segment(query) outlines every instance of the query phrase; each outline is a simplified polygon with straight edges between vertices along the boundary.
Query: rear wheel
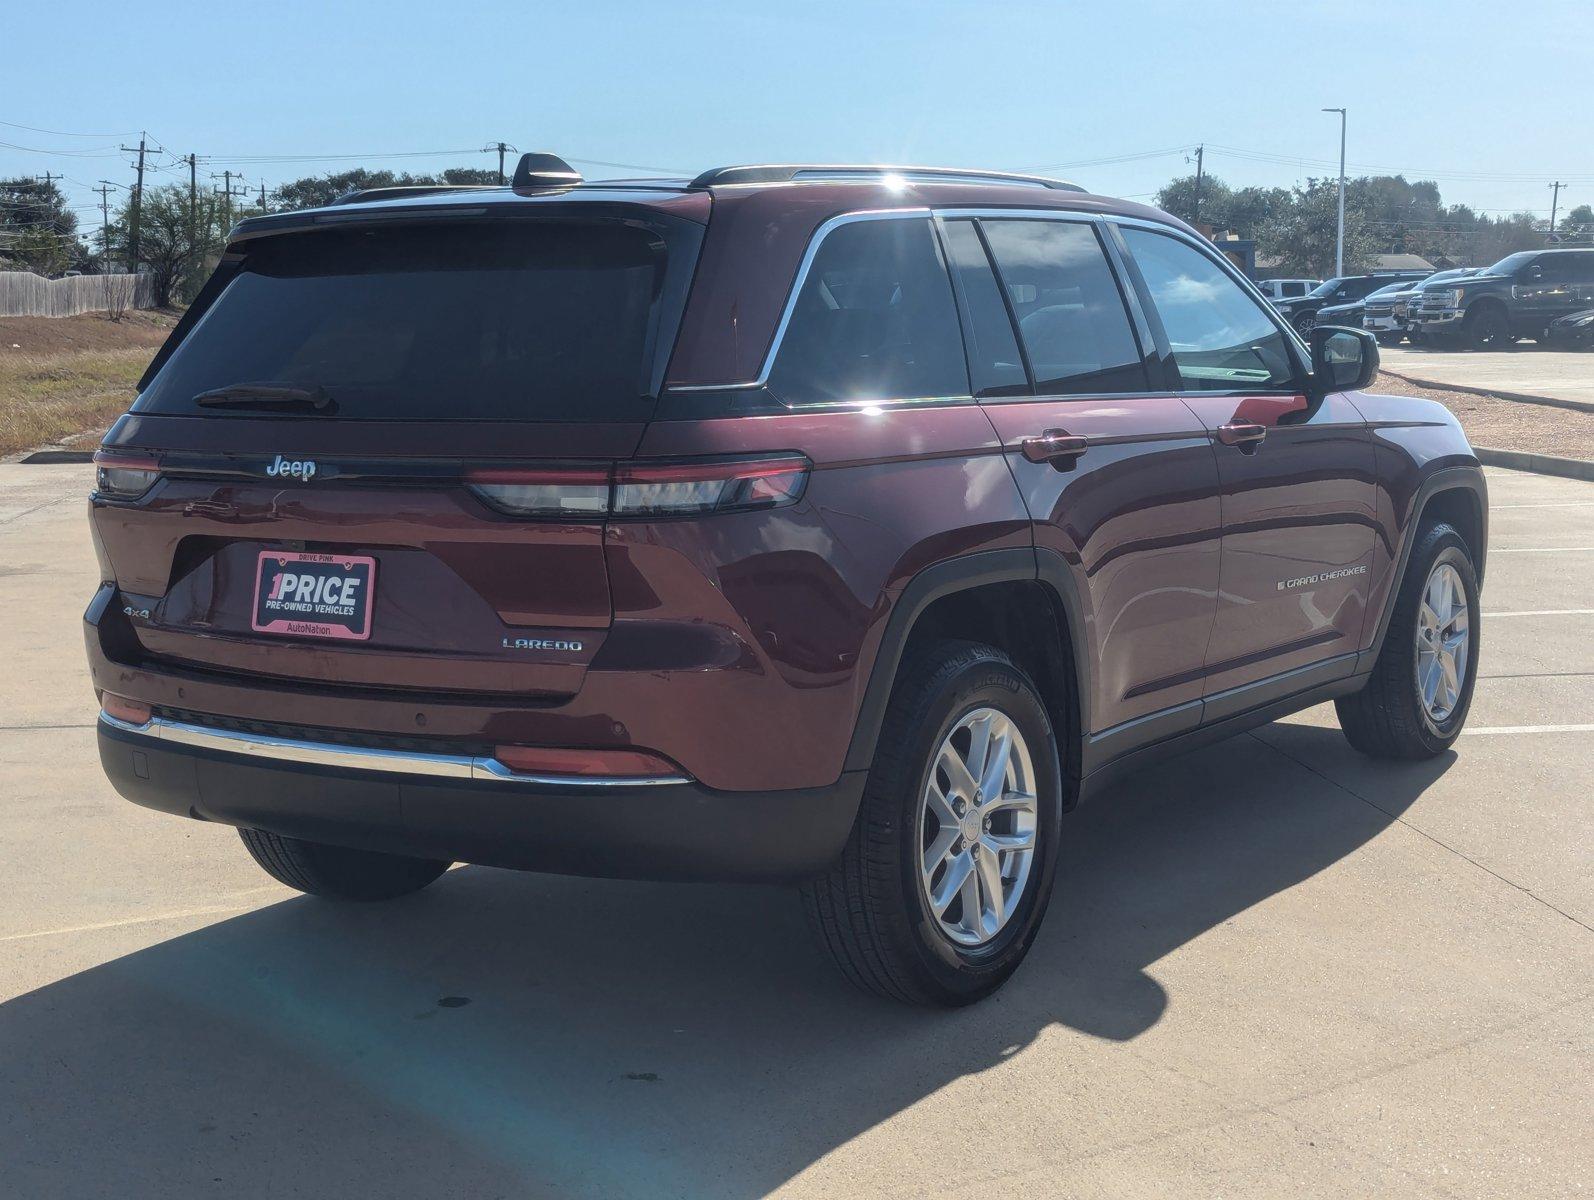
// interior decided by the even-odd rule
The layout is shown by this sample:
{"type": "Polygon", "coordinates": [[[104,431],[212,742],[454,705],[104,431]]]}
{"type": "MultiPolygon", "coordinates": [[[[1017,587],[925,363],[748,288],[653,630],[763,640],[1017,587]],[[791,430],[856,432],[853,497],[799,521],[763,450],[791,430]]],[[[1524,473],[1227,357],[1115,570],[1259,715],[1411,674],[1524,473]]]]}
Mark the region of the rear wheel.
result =
{"type": "Polygon", "coordinates": [[[1341,727],[1354,748],[1373,757],[1407,759],[1431,758],[1447,749],[1461,733],[1475,685],[1479,642],[1477,580],[1467,546],[1453,526],[1436,522],[1423,527],[1409,562],[1388,630],[1368,684],[1362,691],[1335,701],[1341,727]]]}
{"type": "Polygon", "coordinates": [[[252,828],[239,828],[239,834],[254,860],[273,878],[300,891],[325,898],[365,901],[387,900],[422,889],[450,867],[448,862],[347,848],[284,836],[252,828]]]}
{"type": "Polygon", "coordinates": [[[1309,334],[1316,323],[1316,313],[1308,311],[1298,314],[1293,321],[1295,329],[1304,337],[1309,334]]]}
{"type": "Polygon", "coordinates": [[[1018,967],[1033,941],[1049,901],[1058,845],[1061,799],[1057,746],[1045,707],[1032,682],[994,647],[969,642],[941,641],[921,647],[905,662],[886,714],[876,759],[851,837],[837,866],[802,888],[805,909],[818,942],[849,980],[866,991],[917,1004],[953,1006],[971,1003],[995,991],[1018,967]]]}

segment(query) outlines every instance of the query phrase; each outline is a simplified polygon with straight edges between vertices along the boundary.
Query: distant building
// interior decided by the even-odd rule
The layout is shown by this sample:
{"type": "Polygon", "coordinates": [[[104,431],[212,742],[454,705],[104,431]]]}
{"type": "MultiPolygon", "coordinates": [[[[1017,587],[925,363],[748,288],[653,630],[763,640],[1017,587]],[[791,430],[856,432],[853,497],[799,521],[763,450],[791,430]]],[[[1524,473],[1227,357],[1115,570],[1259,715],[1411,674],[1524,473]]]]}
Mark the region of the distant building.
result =
{"type": "Polygon", "coordinates": [[[1436,269],[1435,265],[1425,258],[1414,254],[1400,253],[1396,254],[1377,254],[1372,256],[1374,271],[1405,271],[1424,270],[1432,272],[1436,269]]]}

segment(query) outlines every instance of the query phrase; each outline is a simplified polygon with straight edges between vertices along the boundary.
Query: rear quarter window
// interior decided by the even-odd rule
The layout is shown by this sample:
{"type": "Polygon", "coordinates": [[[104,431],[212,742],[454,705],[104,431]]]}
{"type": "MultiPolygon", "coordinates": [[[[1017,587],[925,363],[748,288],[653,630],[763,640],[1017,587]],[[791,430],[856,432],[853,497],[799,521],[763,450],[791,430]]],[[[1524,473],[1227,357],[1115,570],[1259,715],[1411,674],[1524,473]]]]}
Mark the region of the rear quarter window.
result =
{"type": "Polygon", "coordinates": [[[949,276],[927,217],[855,220],[832,228],[817,248],[791,310],[768,381],[772,394],[789,405],[969,396],[970,386],[949,276]]]}
{"type": "Polygon", "coordinates": [[[655,232],[625,223],[515,220],[290,233],[248,244],[242,267],[163,366],[133,408],[139,413],[259,416],[259,408],[203,407],[193,397],[239,384],[270,383],[325,391],[332,403],[317,419],[388,419],[632,420],[647,417],[664,319],[666,242],[655,232]]]}

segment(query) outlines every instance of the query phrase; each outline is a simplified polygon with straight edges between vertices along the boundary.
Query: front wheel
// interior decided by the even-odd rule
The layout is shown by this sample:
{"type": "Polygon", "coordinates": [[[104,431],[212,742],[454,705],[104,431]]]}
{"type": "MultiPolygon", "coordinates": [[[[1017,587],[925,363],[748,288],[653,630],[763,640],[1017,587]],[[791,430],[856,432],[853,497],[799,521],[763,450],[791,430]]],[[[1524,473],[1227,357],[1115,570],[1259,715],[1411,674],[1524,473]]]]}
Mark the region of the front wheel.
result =
{"type": "Polygon", "coordinates": [[[1382,333],[1375,335],[1377,342],[1381,347],[1390,348],[1398,346],[1400,343],[1402,335],[1398,333],[1382,333]]]}
{"type": "Polygon", "coordinates": [[[361,850],[289,837],[251,828],[239,828],[240,838],[259,866],[278,881],[307,894],[334,899],[364,901],[392,899],[424,888],[450,867],[448,862],[361,850]]]}
{"type": "Polygon", "coordinates": [[[1476,678],[1479,643],[1479,607],[1477,577],[1465,542],[1452,526],[1436,521],[1420,530],[1377,661],[1365,689],[1335,702],[1340,725],[1354,749],[1375,758],[1428,759],[1442,753],[1459,737],[1469,708],[1476,678]]]}
{"type": "Polygon", "coordinates": [[[805,909],[818,942],[850,981],[867,991],[915,1004],[953,1006],[968,1004],[992,993],[1015,971],[1029,950],[1050,898],[1059,837],[1061,789],[1057,746],[1045,705],[1032,682],[1000,650],[972,642],[942,641],[919,647],[905,662],[890,701],[859,815],[839,864],[801,889],[805,909]]]}
{"type": "Polygon", "coordinates": [[[1303,338],[1310,334],[1316,323],[1316,314],[1312,312],[1303,312],[1294,318],[1293,323],[1296,330],[1303,338]]]}

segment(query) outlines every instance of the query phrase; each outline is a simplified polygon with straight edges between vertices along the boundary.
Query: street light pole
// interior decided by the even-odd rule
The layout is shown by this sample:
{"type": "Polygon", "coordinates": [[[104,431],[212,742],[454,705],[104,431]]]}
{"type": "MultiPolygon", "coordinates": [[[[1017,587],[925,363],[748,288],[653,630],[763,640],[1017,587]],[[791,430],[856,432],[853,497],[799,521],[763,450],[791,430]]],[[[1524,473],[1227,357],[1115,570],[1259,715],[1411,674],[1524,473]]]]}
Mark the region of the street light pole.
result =
{"type": "Polygon", "coordinates": [[[1323,108],[1324,112],[1338,113],[1341,118],[1341,142],[1338,203],[1335,276],[1344,276],[1344,232],[1346,123],[1347,109],[1341,108],[1323,108]]]}

